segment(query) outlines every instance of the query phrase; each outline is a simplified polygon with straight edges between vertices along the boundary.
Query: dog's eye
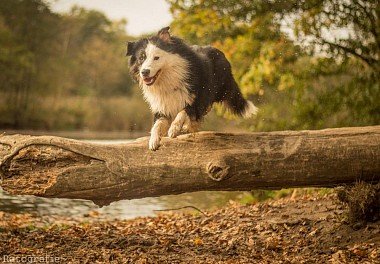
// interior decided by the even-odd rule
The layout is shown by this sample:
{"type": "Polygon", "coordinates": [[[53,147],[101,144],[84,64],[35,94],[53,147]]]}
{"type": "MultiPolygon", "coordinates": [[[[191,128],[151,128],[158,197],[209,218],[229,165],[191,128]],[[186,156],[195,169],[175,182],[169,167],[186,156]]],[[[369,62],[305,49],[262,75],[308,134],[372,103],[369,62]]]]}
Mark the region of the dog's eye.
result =
{"type": "Polygon", "coordinates": [[[145,60],[145,55],[144,54],[140,56],[139,59],[141,62],[145,60]]]}
{"type": "Polygon", "coordinates": [[[161,57],[156,56],[155,55],[154,60],[157,60],[161,57]]]}

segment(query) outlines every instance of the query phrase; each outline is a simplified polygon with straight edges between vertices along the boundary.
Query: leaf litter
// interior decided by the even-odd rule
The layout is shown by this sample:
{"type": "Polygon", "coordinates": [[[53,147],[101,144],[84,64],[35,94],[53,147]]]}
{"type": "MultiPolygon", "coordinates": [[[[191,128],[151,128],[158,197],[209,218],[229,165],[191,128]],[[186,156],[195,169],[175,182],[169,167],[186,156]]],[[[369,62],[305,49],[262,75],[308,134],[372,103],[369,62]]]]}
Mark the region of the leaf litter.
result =
{"type": "Polygon", "coordinates": [[[6,255],[18,256],[29,255],[44,256],[42,255],[59,256],[62,263],[380,263],[380,222],[366,223],[355,229],[346,219],[344,207],[338,203],[335,195],[330,194],[323,197],[303,196],[296,199],[282,199],[247,205],[232,202],[225,208],[213,211],[206,211],[205,215],[186,212],[170,212],[160,213],[155,217],[142,217],[131,220],[118,220],[106,221],[99,218],[97,214],[89,214],[81,219],[52,216],[35,216],[28,214],[13,214],[0,212],[0,257],[6,255]]]}

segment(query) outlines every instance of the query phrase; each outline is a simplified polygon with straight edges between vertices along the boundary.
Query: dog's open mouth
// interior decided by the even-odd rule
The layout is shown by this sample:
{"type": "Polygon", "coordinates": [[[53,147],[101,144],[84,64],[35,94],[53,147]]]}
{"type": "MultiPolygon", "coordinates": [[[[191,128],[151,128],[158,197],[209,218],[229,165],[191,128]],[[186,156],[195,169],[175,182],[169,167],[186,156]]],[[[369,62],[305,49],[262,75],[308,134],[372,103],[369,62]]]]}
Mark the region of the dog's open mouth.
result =
{"type": "Polygon", "coordinates": [[[144,81],[146,85],[150,86],[153,85],[156,80],[158,76],[161,71],[160,69],[153,77],[148,77],[143,79],[143,81],[144,81]]]}

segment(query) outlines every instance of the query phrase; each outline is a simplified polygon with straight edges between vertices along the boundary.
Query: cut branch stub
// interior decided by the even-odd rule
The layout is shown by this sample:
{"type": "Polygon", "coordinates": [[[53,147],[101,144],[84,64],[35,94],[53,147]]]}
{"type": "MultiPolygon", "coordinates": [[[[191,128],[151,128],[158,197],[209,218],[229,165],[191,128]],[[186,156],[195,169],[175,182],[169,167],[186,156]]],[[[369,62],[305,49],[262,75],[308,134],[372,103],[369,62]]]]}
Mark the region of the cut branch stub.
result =
{"type": "Polygon", "coordinates": [[[207,172],[209,177],[215,181],[221,181],[227,178],[229,172],[230,166],[227,165],[224,159],[217,159],[212,161],[207,164],[206,169],[207,172]]]}

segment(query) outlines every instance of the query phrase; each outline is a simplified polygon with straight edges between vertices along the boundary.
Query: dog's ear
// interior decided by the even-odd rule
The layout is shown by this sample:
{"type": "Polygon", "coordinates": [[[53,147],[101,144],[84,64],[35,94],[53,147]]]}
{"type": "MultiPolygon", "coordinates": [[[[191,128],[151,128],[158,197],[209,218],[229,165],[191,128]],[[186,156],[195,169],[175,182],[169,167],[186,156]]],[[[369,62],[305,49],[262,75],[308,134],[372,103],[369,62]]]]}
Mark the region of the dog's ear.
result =
{"type": "Polygon", "coordinates": [[[128,41],[127,44],[127,49],[126,56],[131,56],[133,53],[135,46],[136,42],[128,41]]]}
{"type": "Polygon", "coordinates": [[[170,33],[169,34],[170,27],[168,26],[169,27],[165,27],[160,30],[159,31],[157,35],[159,38],[165,42],[169,42],[171,38],[170,33]]]}

